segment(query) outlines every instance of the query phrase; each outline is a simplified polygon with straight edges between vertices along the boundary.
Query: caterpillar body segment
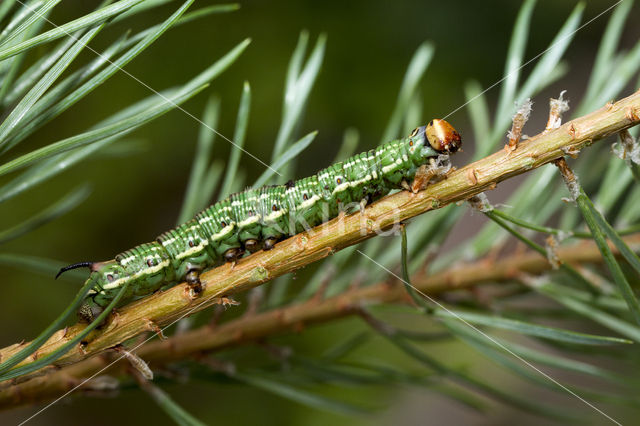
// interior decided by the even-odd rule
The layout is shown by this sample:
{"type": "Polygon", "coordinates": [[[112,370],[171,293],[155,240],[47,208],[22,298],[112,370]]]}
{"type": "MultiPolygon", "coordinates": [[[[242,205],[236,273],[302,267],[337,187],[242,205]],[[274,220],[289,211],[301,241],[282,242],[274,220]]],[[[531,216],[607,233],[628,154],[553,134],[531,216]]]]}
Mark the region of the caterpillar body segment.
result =
{"type": "Polygon", "coordinates": [[[91,272],[88,280],[96,284],[78,313],[81,319],[90,322],[110,303],[125,282],[129,283],[127,293],[121,299],[123,304],[132,299],[143,297],[167,286],[186,280],[196,292],[201,291],[199,274],[205,269],[238,259],[248,252],[272,249],[278,241],[297,234],[334,218],[342,211],[348,212],[380,198],[412,181],[419,167],[428,164],[431,159],[456,152],[461,144],[461,137],[450,124],[443,120],[432,120],[429,124],[415,129],[408,137],[386,143],[374,149],[353,156],[319,171],[314,175],[282,185],[273,185],[250,189],[232,195],[210,206],[185,223],[160,235],[154,242],[145,243],[117,255],[114,260],[98,263],[83,262],[61,269],[61,273],[74,267],[90,266],[91,272]]]}

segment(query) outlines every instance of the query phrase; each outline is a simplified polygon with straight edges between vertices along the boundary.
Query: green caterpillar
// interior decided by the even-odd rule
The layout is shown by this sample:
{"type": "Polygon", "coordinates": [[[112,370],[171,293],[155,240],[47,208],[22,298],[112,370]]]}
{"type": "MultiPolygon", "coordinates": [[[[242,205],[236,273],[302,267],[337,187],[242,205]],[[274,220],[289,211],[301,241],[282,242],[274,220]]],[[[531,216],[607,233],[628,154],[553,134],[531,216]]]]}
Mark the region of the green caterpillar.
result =
{"type": "Polygon", "coordinates": [[[234,194],[212,205],[185,223],[161,235],[153,242],[142,244],[116,256],[114,260],[103,262],[82,262],[62,268],[58,275],[72,268],[89,267],[91,271],[88,280],[95,285],[79,311],[79,317],[90,323],[113,299],[125,282],[129,282],[127,293],[122,296],[122,303],[147,295],[170,284],[185,281],[197,292],[201,291],[199,276],[204,269],[239,259],[247,251],[252,253],[261,249],[270,250],[279,241],[334,218],[347,206],[357,203],[361,205],[377,200],[394,189],[402,188],[402,183],[412,181],[419,167],[438,155],[455,153],[461,145],[461,137],[449,123],[443,120],[433,120],[426,125],[415,129],[408,137],[390,142],[332,165],[309,177],[279,185],[250,189],[234,194]]]}

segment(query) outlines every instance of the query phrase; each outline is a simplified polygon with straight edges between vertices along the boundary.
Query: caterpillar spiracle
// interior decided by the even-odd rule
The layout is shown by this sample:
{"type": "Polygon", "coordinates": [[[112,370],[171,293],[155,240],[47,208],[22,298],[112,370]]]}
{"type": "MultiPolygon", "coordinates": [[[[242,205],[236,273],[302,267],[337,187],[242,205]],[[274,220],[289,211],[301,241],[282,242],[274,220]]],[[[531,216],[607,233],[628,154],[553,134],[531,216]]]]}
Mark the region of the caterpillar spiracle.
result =
{"type": "Polygon", "coordinates": [[[185,223],[160,235],[155,241],[142,244],[117,255],[115,259],[103,262],[81,262],[62,268],[58,274],[79,267],[89,267],[91,271],[88,280],[94,284],[78,313],[81,320],[91,322],[113,299],[125,283],[130,283],[119,304],[148,295],[163,287],[185,281],[197,292],[201,291],[200,274],[204,269],[237,260],[246,253],[272,249],[277,242],[337,217],[346,205],[370,203],[413,180],[419,167],[435,157],[456,152],[461,145],[461,136],[446,120],[434,119],[424,126],[416,128],[408,137],[392,141],[334,164],[309,177],[279,185],[250,188],[232,195],[210,206],[185,223]]]}

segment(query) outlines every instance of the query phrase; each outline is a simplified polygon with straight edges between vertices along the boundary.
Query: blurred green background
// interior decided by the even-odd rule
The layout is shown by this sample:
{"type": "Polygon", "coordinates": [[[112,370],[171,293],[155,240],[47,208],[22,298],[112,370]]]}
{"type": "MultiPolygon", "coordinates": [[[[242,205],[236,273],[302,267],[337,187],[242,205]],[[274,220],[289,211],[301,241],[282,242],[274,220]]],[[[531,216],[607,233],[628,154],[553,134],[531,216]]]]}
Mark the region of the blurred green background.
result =
{"type": "MultiPolygon", "coordinates": [[[[246,150],[269,163],[281,116],[283,89],[288,62],[301,30],[309,30],[312,46],[319,33],[327,33],[328,43],[323,66],[307,105],[305,123],[299,134],[320,130],[315,142],[302,154],[296,176],[304,177],[329,164],[338,150],[345,128],[352,126],[360,130],[362,151],[377,145],[391,112],[408,62],[418,46],[429,39],[437,49],[420,87],[424,102],[424,120],[445,115],[464,103],[464,83],[475,78],[486,88],[502,77],[505,55],[520,1],[244,1],[237,12],[217,15],[172,29],[125,69],[157,91],[187,81],[248,36],[253,41],[242,57],[204,92],[183,107],[198,118],[210,93],[219,95],[223,105],[218,130],[228,138],[232,135],[243,81],[251,82],[252,102],[246,150]]],[[[2,248],[7,252],[71,261],[110,259],[117,253],[152,238],[175,224],[191,166],[199,123],[181,111],[173,111],[113,145],[142,141],[141,149],[125,156],[100,154],[2,206],[0,220],[5,229],[48,205],[82,182],[91,182],[93,192],[88,200],[69,214],[2,248]]],[[[359,424],[420,424],[450,421],[480,424],[526,419],[533,424],[538,420],[501,408],[481,419],[438,396],[421,391],[373,389],[368,394],[353,397],[383,408],[374,416],[362,418],[342,417],[303,407],[258,390],[240,386],[194,383],[164,387],[192,413],[205,422],[272,425],[359,424]]],[[[2,266],[0,292],[0,344],[4,346],[36,335],[67,305],[80,284],[2,266]]],[[[31,424],[171,424],[170,420],[140,391],[123,391],[118,399],[67,398],[33,420],[31,424]]],[[[15,155],[80,132],[127,105],[150,95],[149,90],[122,72],[20,146],[15,155]]],[[[579,31],[565,57],[570,67],[568,76],[535,98],[533,128],[546,121],[547,99],[566,88],[572,104],[580,100],[608,14],[579,31]]],[[[544,50],[577,2],[541,0],[535,8],[526,58],[530,58],[544,50]]],[[[325,350],[350,328],[356,331],[363,326],[356,320],[309,329],[301,335],[281,338],[277,341],[309,355],[325,350]]],[[[91,43],[97,51],[105,47],[127,28],[141,29],[164,19],[180,5],[175,2],[109,28],[91,43]]],[[[51,20],[61,24],[91,10],[98,2],[67,1],[55,10],[51,20]]],[[[466,156],[453,161],[461,165],[473,150],[473,140],[464,108],[449,118],[464,137],[466,156]]],[[[464,345],[441,345],[441,355],[481,371],[487,363],[466,357],[464,345]]],[[[373,343],[365,356],[408,362],[393,347],[373,343]]],[[[583,22],[590,20],[615,2],[602,0],[587,2],[583,22]]],[[[263,166],[244,154],[241,163],[251,183],[263,170],[263,166]]],[[[0,414],[0,423],[8,424],[19,421],[36,410],[32,407],[0,414]]],[[[640,28],[627,26],[621,45],[628,48],[640,37],[640,28]]],[[[215,144],[215,156],[226,159],[231,145],[218,137],[215,144]]],[[[638,22],[640,10],[636,4],[629,22],[638,22]]],[[[263,357],[265,352],[253,349],[246,356],[263,357]]],[[[489,102],[497,98],[497,87],[488,93],[489,102]]],[[[78,62],[90,59],[94,53],[84,52],[78,62]]],[[[360,390],[336,389],[342,396],[360,390]]],[[[494,371],[497,385],[503,378],[499,371],[494,371]]],[[[213,3],[200,1],[191,10],[213,3]]]]}

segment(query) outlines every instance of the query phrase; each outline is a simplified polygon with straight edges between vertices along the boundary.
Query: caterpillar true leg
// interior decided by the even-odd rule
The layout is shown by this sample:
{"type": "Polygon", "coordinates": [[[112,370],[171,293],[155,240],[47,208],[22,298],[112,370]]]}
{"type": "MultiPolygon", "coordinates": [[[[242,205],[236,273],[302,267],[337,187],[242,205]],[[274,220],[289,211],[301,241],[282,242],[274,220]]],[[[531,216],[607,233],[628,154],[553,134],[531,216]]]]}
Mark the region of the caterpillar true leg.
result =
{"type": "Polygon", "coordinates": [[[365,198],[361,199],[359,204],[360,212],[361,215],[364,215],[364,213],[367,203],[368,205],[368,200],[365,196],[365,198]]]}
{"type": "Polygon", "coordinates": [[[409,189],[414,193],[418,192],[425,189],[428,185],[430,180],[437,174],[433,171],[436,165],[432,163],[431,165],[431,169],[428,168],[427,165],[421,165],[418,169],[414,178],[414,181],[409,189]]]}

